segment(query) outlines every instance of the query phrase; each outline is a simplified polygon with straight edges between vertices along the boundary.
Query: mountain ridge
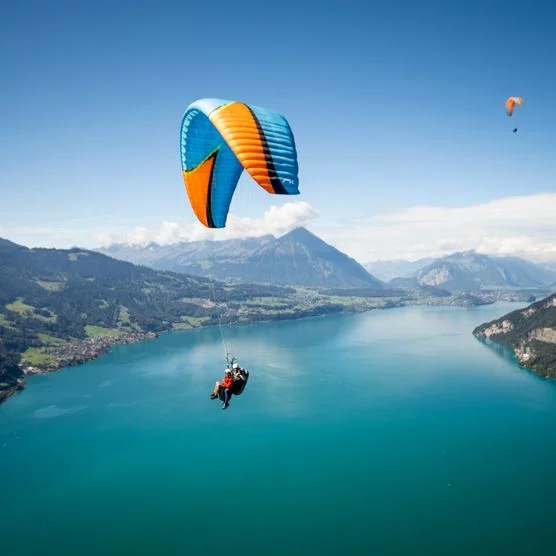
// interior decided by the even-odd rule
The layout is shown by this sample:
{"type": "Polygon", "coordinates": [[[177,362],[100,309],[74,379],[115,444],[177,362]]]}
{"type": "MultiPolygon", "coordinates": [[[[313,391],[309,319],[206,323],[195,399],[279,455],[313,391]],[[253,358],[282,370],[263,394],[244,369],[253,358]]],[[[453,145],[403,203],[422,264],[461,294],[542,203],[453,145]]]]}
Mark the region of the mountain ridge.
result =
{"type": "Polygon", "coordinates": [[[499,318],[476,327],[472,333],[481,340],[502,344],[512,349],[520,364],[544,376],[556,378],[556,294],[551,295],[524,308],[509,313],[499,318]]]}
{"type": "Polygon", "coordinates": [[[388,282],[394,279],[408,277],[425,266],[437,260],[433,257],[426,257],[412,261],[408,261],[401,259],[395,259],[377,260],[368,262],[363,265],[366,270],[379,279],[385,282],[388,282]]]}
{"type": "Polygon", "coordinates": [[[370,274],[360,263],[327,243],[305,228],[299,227],[277,238],[271,235],[235,240],[183,242],[169,246],[161,246],[132,249],[115,245],[97,251],[138,264],[146,264],[156,269],[206,276],[221,280],[237,280],[249,282],[316,287],[368,287],[383,288],[383,283],[370,274]]]}
{"type": "Polygon", "coordinates": [[[473,250],[468,250],[454,253],[438,259],[405,277],[398,277],[390,281],[389,285],[399,287],[421,285],[438,286],[451,291],[477,291],[490,288],[535,288],[551,286],[556,284],[556,274],[543,266],[518,257],[493,256],[478,253],[473,250]]]}

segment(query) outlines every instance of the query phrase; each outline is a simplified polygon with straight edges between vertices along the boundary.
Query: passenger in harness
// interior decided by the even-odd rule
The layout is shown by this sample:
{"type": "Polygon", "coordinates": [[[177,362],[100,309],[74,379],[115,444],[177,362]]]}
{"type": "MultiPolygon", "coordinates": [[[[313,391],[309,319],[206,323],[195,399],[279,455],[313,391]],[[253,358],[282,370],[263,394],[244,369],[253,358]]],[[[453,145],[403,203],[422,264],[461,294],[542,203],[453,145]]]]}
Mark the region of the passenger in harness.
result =
{"type": "Polygon", "coordinates": [[[223,404],[222,409],[226,409],[229,405],[229,400],[231,396],[230,390],[234,382],[234,379],[232,375],[232,371],[228,368],[225,369],[225,375],[222,381],[216,381],[214,389],[209,399],[223,398],[223,404]]]}

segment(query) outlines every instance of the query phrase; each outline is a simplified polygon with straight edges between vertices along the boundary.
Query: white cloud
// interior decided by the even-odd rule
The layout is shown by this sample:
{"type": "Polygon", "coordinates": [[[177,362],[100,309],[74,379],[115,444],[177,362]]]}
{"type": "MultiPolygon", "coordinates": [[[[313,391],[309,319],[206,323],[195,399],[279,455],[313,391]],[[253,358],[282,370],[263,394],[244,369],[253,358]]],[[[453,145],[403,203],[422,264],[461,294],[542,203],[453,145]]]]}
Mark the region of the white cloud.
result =
{"type": "Polygon", "coordinates": [[[103,247],[107,247],[112,244],[116,242],[116,235],[106,232],[99,232],[93,234],[93,239],[98,246],[103,247]]]}
{"type": "Polygon", "coordinates": [[[315,228],[316,233],[339,248],[361,261],[398,258],[410,260],[428,256],[442,256],[455,251],[473,249],[486,254],[515,255],[539,261],[556,259],[556,193],[503,198],[480,204],[463,207],[444,207],[422,206],[411,207],[397,212],[380,214],[358,220],[348,226],[315,228]]]}
{"type": "Polygon", "coordinates": [[[259,218],[240,218],[230,213],[225,228],[219,229],[208,229],[198,222],[187,225],[165,221],[156,229],[150,229],[143,226],[138,226],[131,231],[123,234],[118,234],[103,232],[93,234],[93,238],[97,245],[106,246],[118,242],[122,242],[132,245],[146,245],[153,242],[164,245],[182,241],[191,241],[207,239],[217,240],[232,239],[261,236],[266,234],[281,235],[316,218],[319,214],[307,202],[292,202],[277,206],[272,206],[259,218]]]}
{"type": "Polygon", "coordinates": [[[328,219],[323,226],[314,221],[318,216],[317,211],[306,202],[293,202],[271,207],[259,218],[239,218],[233,214],[229,215],[226,229],[208,229],[198,222],[185,224],[164,221],[157,227],[138,226],[131,230],[121,229],[103,230],[77,226],[53,228],[26,226],[11,229],[3,236],[25,245],[68,247],[72,245],[89,246],[105,246],[118,242],[124,242],[134,245],[145,245],[151,242],[166,244],[187,240],[213,239],[218,240],[251,237],[269,234],[279,236],[298,226],[311,224],[311,229],[326,241],[360,261],[397,258],[411,260],[423,257],[440,256],[463,250],[473,249],[486,254],[514,255],[538,261],[556,261],[556,193],[508,197],[479,204],[460,207],[415,206],[394,212],[376,214],[352,221],[338,220],[336,225],[330,225],[328,219]]]}
{"type": "Polygon", "coordinates": [[[477,248],[477,252],[490,253],[504,255],[519,255],[526,256],[540,260],[547,260],[556,259],[556,237],[552,242],[540,241],[524,236],[499,238],[486,236],[477,248]]]}
{"type": "Polygon", "coordinates": [[[442,224],[454,227],[492,223],[501,226],[513,228],[521,224],[554,227],[556,202],[556,192],[524,196],[517,196],[493,200],[489,202],[471,206],[450,208],[426,206],[418,206],[394,213],[390,213],[378,216],[377,221],[387,223],[410,223],[418,225],[442,224]]]}
{"type": "Polygon", "coordinates": [[[189,239],[190,234],[186,228],[175,222],[163,221],[157,230],[149,230],[147,227],[137,226],[133,231],[126,233],[124,241],[131,245],[144,245],[153,242],[164,245],[189,239]]]}
{"type": "Polygon", "coordinates": [[[281,235],[288,232],[297,227],[304,225],[318,217],[318,212],[305,201],[286,203],[280,206],[273,206],[268,209],[261,218],[239,218],[230,214],[225,228],[218,230],[209,230],[197,224],[197,228],[205,232],[216,236],[220,239],[231,239],[267,235],[265,234],[281,235]]]}

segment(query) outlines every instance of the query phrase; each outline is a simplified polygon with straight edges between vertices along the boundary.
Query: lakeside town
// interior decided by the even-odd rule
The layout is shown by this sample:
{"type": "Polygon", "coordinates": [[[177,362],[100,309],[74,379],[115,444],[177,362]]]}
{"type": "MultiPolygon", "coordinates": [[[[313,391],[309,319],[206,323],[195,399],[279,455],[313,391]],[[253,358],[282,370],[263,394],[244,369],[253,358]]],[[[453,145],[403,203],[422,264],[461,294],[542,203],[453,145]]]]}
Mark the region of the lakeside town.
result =
{"type": "Polygon", "coordinates": [[[83,340],[74,340],[49,348],[48,353],[49,357],[48,361],[40,365],[34,364],[30,364],[23,356],[20,366],[26,375],[42,374],[60,369],[60,368],[77,365],[97,358],[107,352],[110,347],[119,344],[129,344],[157,338],[159,334],[152,332],[127,332],[120,334],[100,336],[83,340]]]}

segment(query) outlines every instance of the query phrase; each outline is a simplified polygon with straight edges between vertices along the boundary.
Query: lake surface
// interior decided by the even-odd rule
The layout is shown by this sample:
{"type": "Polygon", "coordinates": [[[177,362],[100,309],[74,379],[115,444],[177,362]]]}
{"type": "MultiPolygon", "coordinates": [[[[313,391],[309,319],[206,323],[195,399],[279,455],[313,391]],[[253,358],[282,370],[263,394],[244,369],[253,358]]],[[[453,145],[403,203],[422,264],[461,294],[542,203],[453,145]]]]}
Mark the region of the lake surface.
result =
{"type": "Polygon", "coordinates": [[[98,361],[44,376],[31,377],[26,391],[0,406],[0,545],[5,556],[28,555],[274,555],[520,555],[556,555],[556,385],[519,368],[510,356],[503,357],[476,340],[471,333],[473,327],[523,305],[500,303],[477,308],[413,307],[223,329],[230,347],[252,374],[247,389],[226,411],[208,397],[215,379],[224,374],[223,349],[217,329],[168,334],[155,341],[117,347],[98,361]]]}

